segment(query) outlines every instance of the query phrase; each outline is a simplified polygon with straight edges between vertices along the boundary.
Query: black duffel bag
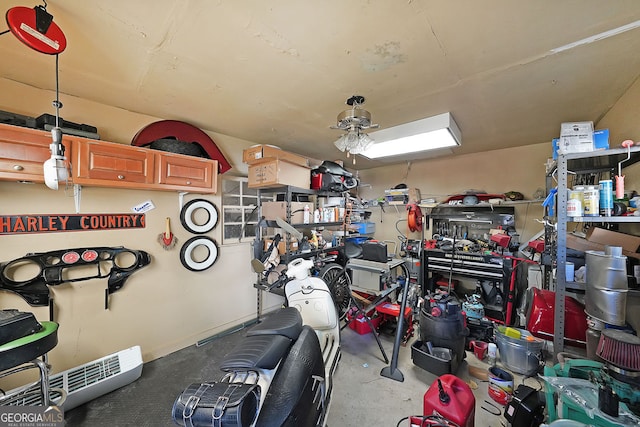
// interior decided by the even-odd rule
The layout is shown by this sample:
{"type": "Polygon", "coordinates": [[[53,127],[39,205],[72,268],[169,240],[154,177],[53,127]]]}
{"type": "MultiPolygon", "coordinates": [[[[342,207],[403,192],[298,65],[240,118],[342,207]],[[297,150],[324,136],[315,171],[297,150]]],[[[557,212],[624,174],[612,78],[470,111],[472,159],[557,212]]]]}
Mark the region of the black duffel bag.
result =
{"type": "Polygon", "coordinates": [[[176,424],[189,427],[207,426],[224,427],[238,427],[251,425],[255,419],[260,399],[259,388],[256,384],[249,384],[220,382],[218,383],[193,383],[186,388],[175,401],[172,410],[172,418],[176,424]]]}

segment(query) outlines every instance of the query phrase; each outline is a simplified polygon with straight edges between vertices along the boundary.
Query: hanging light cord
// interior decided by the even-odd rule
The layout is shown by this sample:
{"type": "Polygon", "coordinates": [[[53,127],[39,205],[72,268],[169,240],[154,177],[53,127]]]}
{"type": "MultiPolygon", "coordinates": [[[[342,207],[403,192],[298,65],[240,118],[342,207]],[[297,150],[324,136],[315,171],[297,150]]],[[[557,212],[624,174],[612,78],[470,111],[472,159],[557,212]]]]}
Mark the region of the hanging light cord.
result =
{"type": "Polygon", "coordinates": [[[55,55],[56,61],[55,71],[56,89],[56,97],[52,104],[55,108],[55,127],[51,130],[52,138],[51,151],[52,155],[57,156],[64,156],[65,147],[62,143],[62,131],[59,124],[60,120],[60,116],[59,111],[63,106],[59,99],[59,55],[57,54],[55,55]]]}
{"type": "MultiPolygon", "coordinates": [[[[59,111],[61,107],[62,109],[62,104],[59,99],[59,56],[57,53],[55,56],[55,70],[56,98],[53,103],[56,113],[56,122],[55,126],[59,128],[59,111]]],[[[46,1],[45,4],[46,6],[46,1]]]]}

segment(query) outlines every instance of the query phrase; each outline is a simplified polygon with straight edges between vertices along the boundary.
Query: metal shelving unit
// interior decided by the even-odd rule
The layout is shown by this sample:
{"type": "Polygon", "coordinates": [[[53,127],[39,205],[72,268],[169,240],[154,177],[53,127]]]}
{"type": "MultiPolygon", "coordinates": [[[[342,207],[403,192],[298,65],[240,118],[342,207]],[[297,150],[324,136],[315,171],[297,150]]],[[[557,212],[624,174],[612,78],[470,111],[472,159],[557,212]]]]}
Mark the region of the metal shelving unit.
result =
{"type": "MultiPolygon", "coordinates": [[[[633,216],[619,217],[567,217],[567,210],[569,173],[588,173],[617,172],[619,162],[626,160],[628,152],[626,148],[621,148],[581,153],[571,153],[559,155],[556,163],[557,173],[556,234],[556,264],[557,272],[564,272],[566,268],[567,248],[567,222],[590,223],[629,223],[640,222],[640,217],[633,216]]],[[[554,352],[556,356],[564,350],[565,310],[565,298],[567,289],[585,288],[573,282],[567,282],[565,275],[556,273],[555,299],[554,352]]],[[[630,159],[623,164],[625,168],[640,161],[640,147],[632,147],[630,159]]]]}
{"type": "MultiPolygon", "coordinates": [[[[346,235],[346,225],[344,221],[334,222],[326,222],[302,224],[291,223],[292,214],[291,207],[295,195],[303,195],[323,197],[344,197],[344,194],[335,192],[321,191],[287,185],[274,187],[262,188],[258,189],[257,197],[258,201],[259,217],[262,218],[261,207],[265,194],[284,194],[284,201],[286,204],[285,221],[295,228],[330,227],[342,227],[346,235]]],[[[290,250],[290,246],[292,239],[291,234],[283,230],[283,240],[285,243],[286,252],[282,258],[281,263],[287,264],[297,258],[311,258],[329,250],[336,250],[336,248],[314,250],[309,252],[292,254],[290,250]]],[[[259,280],[253,285],[257,290],[257,317],[259,322],[262,312],[262,291],[268,291],[283,296],[285,292],[280,288],[272,289],[259,280]]],[[[279,225],[274,221],[266,221],[266,226],[279,229],[279,225]]],[[[263,230],[259,227],[258,238],[262,239],[263,230]]]]}

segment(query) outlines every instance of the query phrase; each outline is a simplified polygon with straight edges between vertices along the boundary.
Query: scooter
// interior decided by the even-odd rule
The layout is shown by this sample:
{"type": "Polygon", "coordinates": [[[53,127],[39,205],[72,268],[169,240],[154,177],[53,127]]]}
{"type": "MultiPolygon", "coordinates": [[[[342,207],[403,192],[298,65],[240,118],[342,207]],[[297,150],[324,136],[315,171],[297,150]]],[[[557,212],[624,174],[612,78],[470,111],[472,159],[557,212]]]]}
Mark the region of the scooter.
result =
{"type": "Polygon", "coordinates": [[[288,264],[287,269],[273,286],[283,285],[288,306],[271,314],[247,332],[245,338],[223,359],[220,368],[225,374],[219,382],[192,383],[178,397],[173,405],[172,416],[176,424],[186,426],[297,426],[326,426],[333,386],[332,378],[340,358],[340,339],[339,318],[328,287],[322,279],[309,276],[309,269],[314,266],[311,260],[297,259],[288,264]]]}

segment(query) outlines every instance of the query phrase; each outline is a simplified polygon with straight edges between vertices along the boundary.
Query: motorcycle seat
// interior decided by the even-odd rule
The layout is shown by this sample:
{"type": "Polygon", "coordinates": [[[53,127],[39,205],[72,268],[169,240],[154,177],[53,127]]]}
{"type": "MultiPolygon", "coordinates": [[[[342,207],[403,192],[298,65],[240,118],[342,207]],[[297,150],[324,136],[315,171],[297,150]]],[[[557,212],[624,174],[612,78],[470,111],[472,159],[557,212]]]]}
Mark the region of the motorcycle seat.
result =
{"type": "Polygon", "coordinates": [[[223,371],[263,369],[274,369],[288,351],[292,343],[297,340],[303,328],[300,312],[295,307],[287,307],[273,313],[260,323],[249,330],[241,342],[228,354],[224,358],[220,366],[223,371]]]}
{"type": "Polygon", "coordinates": [[[293,307],[287,307],[273,313],[273,314],[266,318],[266,319],[249,330],[246,335],[248,337],[252,336],[271,335],[281,335],[293,340],[297,339],[302,330],[302,318],[299,311],[293,307]]]}
{"type": "Polygon", "coordinates": [[[281,360],[288,352],[293,340],[281,335],[261,335],[259,336],[247,336],[229,353],[223,359],[220,366],[221,370],[227,372],[232,371],[265,369],[270,370],[275,368],[281,360]]]}

